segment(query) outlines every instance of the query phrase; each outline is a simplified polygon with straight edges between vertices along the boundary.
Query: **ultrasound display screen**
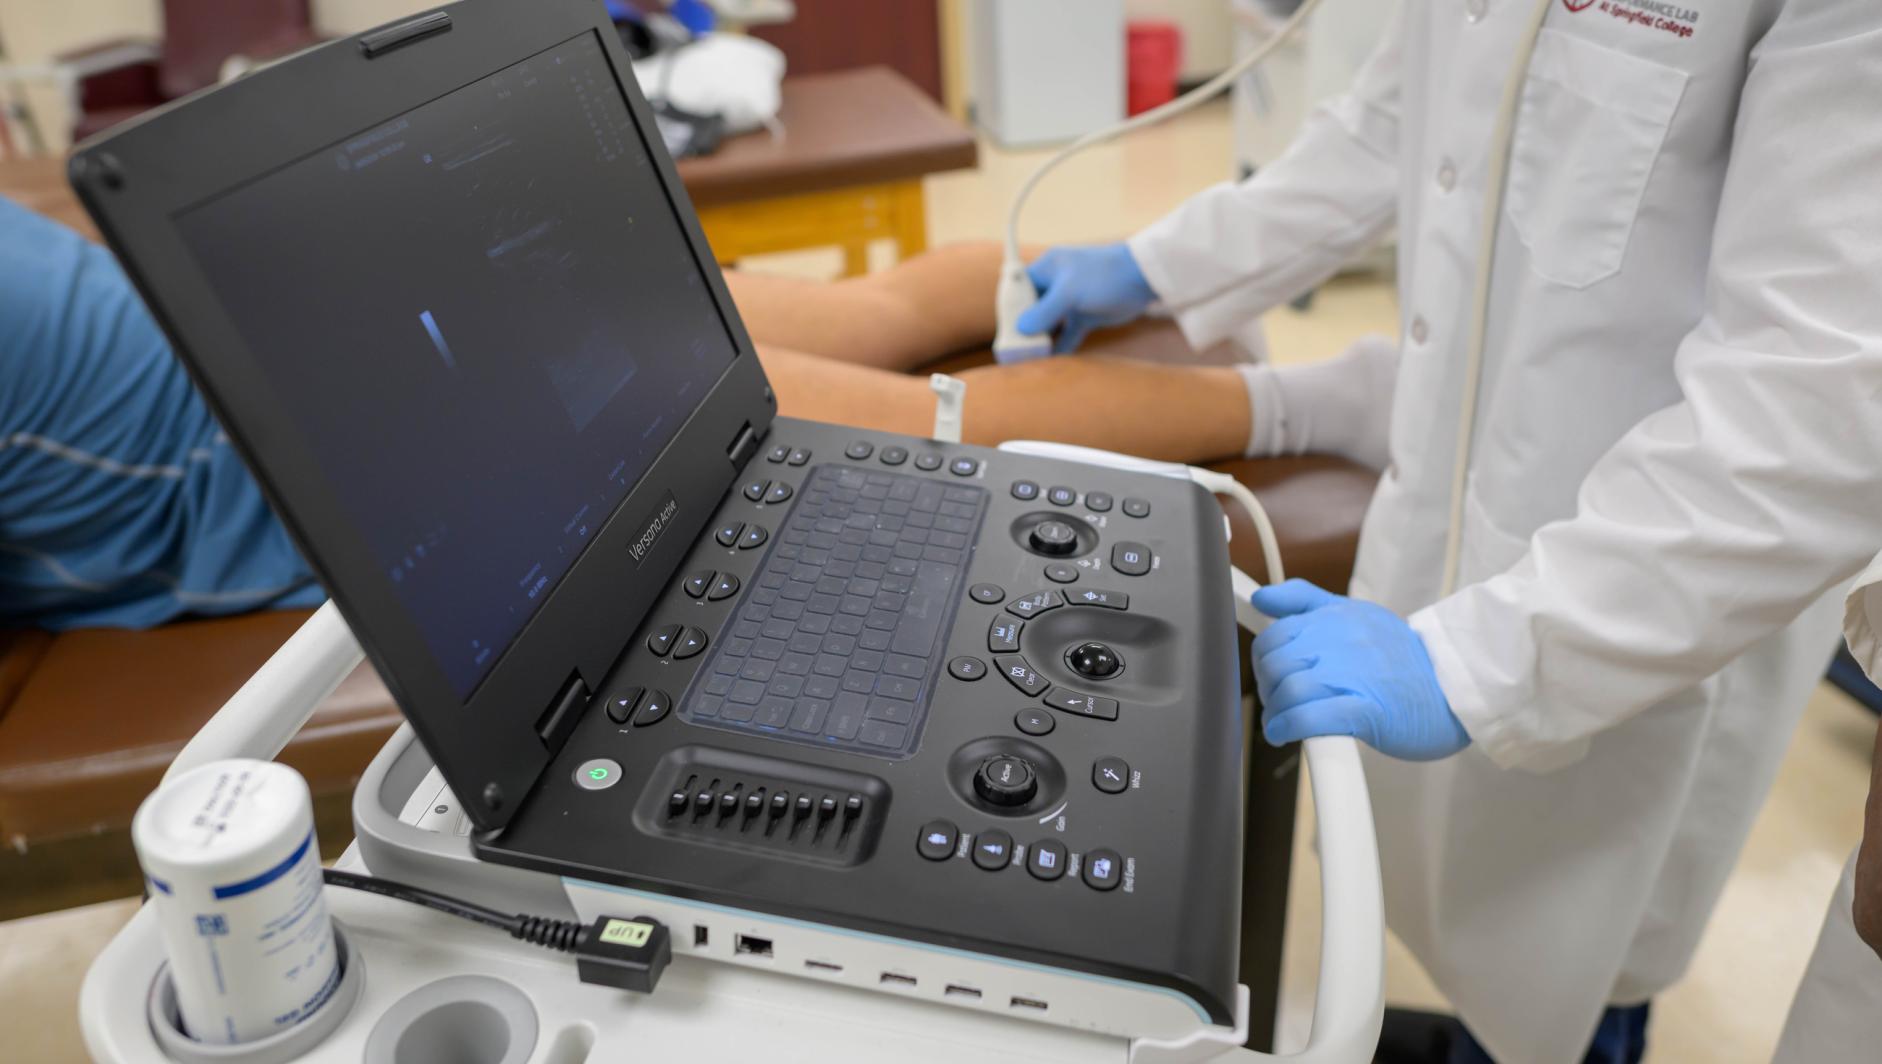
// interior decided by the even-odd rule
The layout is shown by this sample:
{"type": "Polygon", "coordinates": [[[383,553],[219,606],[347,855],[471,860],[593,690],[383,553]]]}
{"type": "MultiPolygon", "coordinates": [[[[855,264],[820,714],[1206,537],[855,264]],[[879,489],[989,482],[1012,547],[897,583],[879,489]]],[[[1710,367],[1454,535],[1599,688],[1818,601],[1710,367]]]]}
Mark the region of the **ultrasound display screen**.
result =
{"type": "Polygon", "coordinates": [[[468,698],[737,355],[736,346],[597,39],[586,33],[268,174],[179,215],[183,235],[266,376],[291,408],[321,468],[460,697],[468,698]]]}

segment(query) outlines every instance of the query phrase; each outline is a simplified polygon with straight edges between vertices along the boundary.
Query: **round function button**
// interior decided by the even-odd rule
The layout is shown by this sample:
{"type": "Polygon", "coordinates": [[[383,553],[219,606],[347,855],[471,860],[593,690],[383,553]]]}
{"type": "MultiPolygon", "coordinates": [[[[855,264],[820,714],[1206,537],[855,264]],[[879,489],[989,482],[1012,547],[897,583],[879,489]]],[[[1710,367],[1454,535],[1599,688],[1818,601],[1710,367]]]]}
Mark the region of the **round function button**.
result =
{"type": "Polygon", "coordinates": [[[997,604],[1005,600],[1006,594],[1002,588],[997,585],[989,583],[977,583],[970,588],[970,596],[977,602],[985,604],[997,604]]]}
{"type": "Polygon", "coordinates": [[[1048,882],[1055,881],[1063,876],[1068,860],[1068,852],[1063,843],[1052,839],[1044,839],[1032,844],[1028,851],[1027,864],[1028,871],[1037,879],[1048,882]]]}
{"type": "Polygon", "coordinates": [[[981,833],[973,841],[972,858],[976,866],[986,871],[998,871],[1010,865],[1013,848],[1013,839],[1009,833],[998,829],[992,829],[981,833]]]}
{"type": "Polygon", "coordinates": [[[715,575],[711,570],[701,570],[688,577],[684,584],[684,589],[687,595],[696,599],[704,598],[707,594],[712,585],[715,575]]]}
{"type": "Polygon", "coordinates": [[[987,672],[987,665],[982,661],[975,657],[963,655],[950,660],[948,667],[949,673],[959,680],[968,681],[976,681],[984,677],[987,672]]]}
{"type": "Polygon", "coordinates": [[[1055,716],[1046,710],[1035,708],[1027,708],[1018,711],[1014,719],[1015,725],[1022,733],[1033,736],[1042,736],[1051,732],[1056,726],[1055,716]]]}
{"type": "Polygon", "coordinates": [[[918,838],[918,852],[925,858],[936,861],[945,860],[953,855],[958,841],[958,828],[951,822],[944,819],[936,819],[925,824],[921,829],[918,838]]]}
{"type": "Polygon", "coordinates": [[[1000,755],[988,759],[981,765],[974,778],[974,786],[977,794],[989,803],[1000,806],[1018,806],[1030,801],[1037,791],[1037,780],[1032,768],[1025,760],[1008,755],[1000,755]]]}
{"type": "Polygon", "coordinates": [[[970,477],[979,471],[980,465],[979,460],[968,457],[958,457],[951,462],[949,467],[951,474],[962,477],[970,477]]]}
{"type": "Polygon", "coordinates": [[[764,496],[765,503],[774,505],[782,503],[790,499],[793,493],[793,488],[785,482],[779,481],[772,484],[764,496]]]}
{"type": "Polygon", "coordinates": [[[909,453],[906,448],[899,446],[890,446],[884,448],[878,458],[883,464],[893,466],[901,465],[909,459],[909,453]]]}
{"type": "Polygon", "coordinates": [[[767,455],[767,461],[776,464],[784,463],[790,452],[790,448],[786,445],[780,444],[771,448],[767,455]]]}
{"type": "Polygon", "coordinates": [[[745,525],[741,522],[733,522],[720,526],[715,533],[715,539],[721,545],[728,548],[733,547],[739,540],[741,535],[745,530],[745,525]]]}
{"type": "Polygon", "coordinates": [[[754,549],[765,543],[768,537],[767,529],[757,525],[746,526],[737,541],[738,548],[744,550],[754,549]]]}
{"type": "Polygon", "coordinates": [[[1076,503],[1077,495],[1075,490],[1069,487],[1061,486],[1053,486],[1047,490],[1047,500],[1055,506],[1068,507],[1076,503]]]}
{"type": "Polygon", "coordinates": [[[755,502],[761,501],[770,487],[772,482],[760,479],[749,482],[743,488],[743,495],[749,500],[755,502]]]}
{"type": "Polygon", "coordinates": [[[1093,641],[1077,645],[1067,652],[1066,663],[1075,672],[1082,676],[1093,679],[1103,679],[1111,677],[1121,670],[1123,663],[1115,651],[1106,644],[1093,641]]]}
{"type": "Polygon", "coordinates": [[[1059,562],[1046,566],[1045,575],[1049,580],[1063,584],[1075,582],[1079,577],[1078,567],[1067,563],[1059,562]]]}
{"type": "Polygon", "coordinates": [[[848,445],[845,450],[845,455],[850,459],[859,461],[867,459],[874,451],[873,445],[866,441],[858,440],[848,445]]]}
{"type": "Polygon", "coordinates": [[[675,660],[685,660],[697,655],[706,648],[708,641],[708,634],[702,628],[688,626],[673,644],[673,656],[675,660]]]}
{"type": "Polygon", "coordinates": [[[681,635],[682,629],[680,625],[674,624],[661,626],[649,636],[647,643],[649,651],[658,656],[664,657],[671,652],[675,640],[681,635]]]}
{"type": "Polygon", "coordinates": [[[1108,849],[1096,849],[1085,854],[1081,875],[1087,885],[1096,890],[1107,891],[1114,889],[1120,883],[1122,875],[1122,860],[1116,852],[1108,849]]]}
{"type": "Polygon", "coordinates": [[[933,453],[924,453],[917,456],[914,461],[915,467],[923,471],[933,471],[939,469],[944,461],[941,455],[933,453]]]}
{"type": "Polygon", "coordinates": [[[735,575],[728,573],[719,573],[716,579],[707,593],[708,601],[718,601],[728,598],[737,593],[740,587],[740,581],[735,575]]]}
{"type": "Polygon", "coordinates": [[[574,771],[573,778],[577,786],[583,789],[595,791],[608,789],[617,783],[621,774],[621,766],[611,759],[599,758],[585,761],[574,771]]]}
{"type": "Polygon", "coordinates": [[[1078,548],[1078,539],[1076,531],[1068,524],[1062,521],[1053,520],[1043,522],[1033,527],[1029,535],[1029,542],[1033,550],[1042,554],[1057,556],[1073,553],[1078,548]]]}
{"type": "Polygon", "coordinates": [[[811,451],[803,448],[796,448],[791,451],[787,459],[788,464],[792,466],[803,466],[809,462],[811,455],[811,451]]]}
{"type": "Polygon", "coordinates": [[[1145,518],[1151,513],[1151,504],[1146,500],[1135,498],[1125,498],[1122,503],[1122,511],[1128,516],[1135,518],[1145,518]]]}
{"type": "Polygon", "coordinates": [[[1108,512],[1113,507],[1113,497],[1106,492],[1087,492],[1085,500],[1086,507],[1094,512],[1108,512]]]}
{"type": "Polygon", "coordinates": [[[672,698],[667,692],[659,690],[650,690],[643,697],[634,716],[634,727],[644,727],[658,723],[668,715],[672,706],[672,698]]]}
{"type": "Polygon", "coordinates": [[[626,724],[630,718],[643,693],[643,689],[639,687],[629,687],[611,699],[606,708],[610,720],[617,724],[626,724]]]}
{"type": "Polygon", "coordinates": [[[1108,794],[1116,794],[1128,789],[1131,775],[1130,767],[1123,759],[1113,756],[1106,756],[1095,761],[1093,767],[1093,784],[1101,791],[1108,794]]]}
{"type": "Polygon", "coordinates": [[[1021,480],[1013,483],[1011,487],[1011,493],[1014,498],[1023,501],[1032,501],[1039,497],[1040,491],[1039,485],[1030,481],[1021,480]]]}

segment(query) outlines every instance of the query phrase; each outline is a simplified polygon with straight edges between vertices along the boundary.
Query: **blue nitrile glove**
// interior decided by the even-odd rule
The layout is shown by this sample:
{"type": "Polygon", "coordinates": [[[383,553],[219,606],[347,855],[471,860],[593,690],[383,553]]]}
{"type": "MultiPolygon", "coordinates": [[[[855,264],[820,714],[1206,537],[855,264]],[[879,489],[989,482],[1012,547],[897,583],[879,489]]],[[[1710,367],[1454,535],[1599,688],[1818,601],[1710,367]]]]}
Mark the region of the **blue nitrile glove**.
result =
{"type": "Polygon", "coordinates": [[[1124,324],[1141,316],[1157,298],[1127,246],[1122,242],[1102,246],[1054,248],[1028,267],[1028,275],[1040,293],[1040,300],[1019,317],[1015,324],[1022,334],[1037,335],[1056,331],[1054,353],[1067,353],[1077,349],[1092,329],[1124,324]]]}
{"type": "Polygon", "coordinates": [[[1421,638],[1401,617],[1380,606],[1331,593],[1298,579],[1257,590],[1251,598],[1258,611],[1278,619],[1255,640],[1252,653],[1266,739],[1274,746],[1323,735],[1351,735],[1389,756],[1412,761],[1437,760],[1463,750],[1472,740],[1450,708],[1421,638]]]}

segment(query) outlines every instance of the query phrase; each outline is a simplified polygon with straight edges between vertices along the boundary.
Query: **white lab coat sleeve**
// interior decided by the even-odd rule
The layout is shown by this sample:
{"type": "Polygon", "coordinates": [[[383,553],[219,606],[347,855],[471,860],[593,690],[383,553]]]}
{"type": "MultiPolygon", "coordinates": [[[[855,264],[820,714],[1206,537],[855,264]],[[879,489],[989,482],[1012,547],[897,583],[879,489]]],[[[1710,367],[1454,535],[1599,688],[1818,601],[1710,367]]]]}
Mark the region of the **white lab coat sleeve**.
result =
{"type": "Polygon", "coordinates": [[[1855,660],[1873,682],[1882,683],[1882,638],[1878,637],[1878,627],[1882,627],[1882,555],[1879,555],[1857,579],[1846,601],[1845,624],[1846,641],[1855,660]]]}
{"type": "Polygon", "coordinates": [[[1240,326],[1318,284],[1349,259],[1388,232],[1396,212],[1402,17],[1395,12],[1393,27],[1361,71],[1351,91],[1318,107],[1285,154],[1244,182],[1219,184],[1189,199],[1181,207],[1132,237],[1127,244],[1145,276],[1194,349],[1201,350],[1227,339],[1240,326]]]}
{"type": "Polygon", "coordinates": [[[1882,206],[1875,175],[1882,172],[1882,119],[1873,89],[1882,82],[1882,4],[1792,0],[1753,50],[1715,232],[1705,314],[1677,351],[1675,369],[1684,399],[1644,419],[1601,458],[1580,487],[1575,515],[1540,528],[1514,568],[1448,597],[1413,615],[1453,709],[1474,740],[1500,765],[1544,764],[1575,743],[1705,679],[1858,571],[1871,555],[1882,516],[1882,206]]]}

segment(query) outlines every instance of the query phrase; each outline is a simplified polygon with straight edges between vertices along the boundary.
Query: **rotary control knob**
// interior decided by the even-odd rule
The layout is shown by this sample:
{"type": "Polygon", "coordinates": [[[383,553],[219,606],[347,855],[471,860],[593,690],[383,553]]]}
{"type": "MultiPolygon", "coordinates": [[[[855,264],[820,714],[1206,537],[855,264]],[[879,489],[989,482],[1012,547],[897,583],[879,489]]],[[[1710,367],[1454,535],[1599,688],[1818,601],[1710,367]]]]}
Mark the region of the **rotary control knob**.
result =
{"type": "Polygon", "coordinates": [[[1118,673],[1122,666],[1122,661],[1113,649],[1100,642],[1087,642],[1074,647],[1066,654],[1067,666],[1080,675],[1092,679],[1106,679],[1118,673]]]}
{"type": "Polygon", "coordinates": [[[1029,543],[1033,550],[1046,556],[1064,556],[1075,552],[1078,545],[1077,533],[1070,525],[1062,521],[1048,520],[1033,527],[1029,535],[1029,543]]]}
{"type": "Polygon", "coordinates": [[[1020,806],[1031,800],[1037,792],[1037,778],[1031,766],[1025,761],[1017,757],[1003,755],[990,758],[983,762],[974,777],[974,787],[977,794],[988,803],[999,806],[1020,806]]]}

